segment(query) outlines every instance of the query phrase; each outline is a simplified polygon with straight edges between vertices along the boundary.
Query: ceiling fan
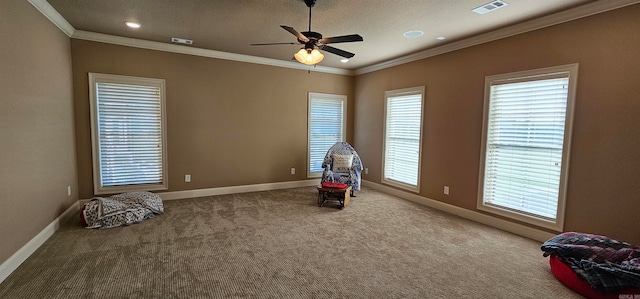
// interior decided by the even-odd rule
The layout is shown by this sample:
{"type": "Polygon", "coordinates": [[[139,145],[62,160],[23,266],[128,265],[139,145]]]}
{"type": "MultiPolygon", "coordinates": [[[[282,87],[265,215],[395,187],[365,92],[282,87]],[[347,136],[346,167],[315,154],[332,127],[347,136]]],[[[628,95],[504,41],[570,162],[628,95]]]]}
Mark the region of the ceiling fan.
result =
{"type": "Polygon", "coordinates": [[[309,27],[308,31],[299,32],[289,26],[281,25],[279,26],[297,37],[297,43],[290,42],[276,43],[266,43],[250,44],[253,46],[272,45],[291,44],[293,45],[300,44],[305,46],[293,55],[295,59],[302,63],[310,65],[314,65],[320,62],[325,56],[317,50],[319,49],[348,59],[353,57],[356,54],[326,45],[334,43],[356,42],[363,41],[363,39],[360,35],[356,34],[324,38],[320,33],[311,31],[311,9],[315,4],[317,0],[304,0],[304,2],[309,9],[309,27]]]}

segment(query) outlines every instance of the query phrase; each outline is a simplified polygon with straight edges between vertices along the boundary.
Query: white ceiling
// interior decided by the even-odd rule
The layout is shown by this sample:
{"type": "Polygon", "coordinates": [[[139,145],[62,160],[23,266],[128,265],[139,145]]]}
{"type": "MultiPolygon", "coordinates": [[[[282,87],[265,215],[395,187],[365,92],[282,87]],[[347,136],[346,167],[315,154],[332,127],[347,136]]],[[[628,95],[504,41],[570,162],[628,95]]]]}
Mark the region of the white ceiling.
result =
{"type": "MultiPolygon", "coordinates": [[[[308,9],[302,0],[67,0],[46,0],[77,30],[169,43],[172,36],[194,40],[192,47],[290,61],[294,52],[299,49],[301,45],[250,46],[251,43],[286,42],[296,42],[296,38],[278,25],[289,25],[300,32],[308,29],[308,9]],[[143,27],[134,30],[125,26],[125,21],[139,22],[143,27]]],[[[485,0],[318,0],[312,11],[312,29],[326,37],[360,33],[365,42],[331,44],[331,46],[357,54],[347,63],[341,63],[339,57],[328,52],[320,65],[353,70],[372,65],[540,17],[594,2],[597,0],[506,0],[507,6],[483,15],[476,14],[471,10],[492,1],[485,0]],[[423,30],[425,35],[415,38],[404,38],[403,33],[410,30],[423,30]],[[447,40],[441,41],[435,39],[439,36],[445,36],[447,40]]]]}

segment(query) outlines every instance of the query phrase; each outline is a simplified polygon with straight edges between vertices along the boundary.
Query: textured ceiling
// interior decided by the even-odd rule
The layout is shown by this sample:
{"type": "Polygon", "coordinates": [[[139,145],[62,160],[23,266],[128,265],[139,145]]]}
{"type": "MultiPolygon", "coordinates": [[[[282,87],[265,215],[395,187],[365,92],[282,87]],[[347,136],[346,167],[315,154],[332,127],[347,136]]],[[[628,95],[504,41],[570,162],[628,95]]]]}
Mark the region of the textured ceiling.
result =
{"type": "MultiPolygon", "coordinates": [[[[293,54],[301,45],[250,46],[251,43],[286,42],[296,42],[296,38],[278,25],[289,25],[299,31],[307,31],[309,10],[302,0],[110,0],[106,1],[72,0],[47,0],[75,29],[126,37],[169,43],[172,36],[194,40],[193,47],[290,61],[293,54]],[[142,24],[141,28],[133,30],[125,26],[124,21],[134,21],[142,24]]],[[[318,0],[312,11],[312,29],[326,37],[360,33],[365,42],[332,44],[332,46],[357,54],[347,64],[339,62],[341,57],[328,53],[320,64],[324,66],[352,69],[360,68],[531,19],[589,3],[596,0],[506,0],[508,6],[483,15],[476,14],[470,10],[491,1],[484,0],[318,0]],[[423,30],[425,35],[415,38],[404,38],[403,33],[410,30],[423,30]],[[443,42],[435,39],[439,36],[447,36],[443,42]]]]}

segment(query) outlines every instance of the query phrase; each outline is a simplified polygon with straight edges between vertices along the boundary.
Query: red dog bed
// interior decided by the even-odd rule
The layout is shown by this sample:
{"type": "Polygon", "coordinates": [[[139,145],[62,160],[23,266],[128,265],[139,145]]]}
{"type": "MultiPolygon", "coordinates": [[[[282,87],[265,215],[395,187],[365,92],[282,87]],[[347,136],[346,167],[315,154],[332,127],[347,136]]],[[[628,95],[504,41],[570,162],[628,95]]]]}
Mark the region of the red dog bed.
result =
{"type": "Polygon", "coordinates": [[[637,261],[640,256],[640,247],[608,238],[604,236],[571,232],[567,232],[556,236],[546,241],[541,248],[544,252],[544,256],[549,256],[550,269],[554,276],[563,284],[577,293],[588,298],[601,299],[640,299],[640,290],[638,286],[639,270],[637,261]]]}
{"type": "Polygon", "coordinates": [[[561,261],[560,259],[553,255],[551,255],[549,261],[550,265],[550,269],[554,276],[563,284],[570,289],[587,298],[596,299],[627,299],[640,298],[640,289],[631,289],[616,293],[600,293],[586,282],[580,279],[570,266],[561,261]]]}

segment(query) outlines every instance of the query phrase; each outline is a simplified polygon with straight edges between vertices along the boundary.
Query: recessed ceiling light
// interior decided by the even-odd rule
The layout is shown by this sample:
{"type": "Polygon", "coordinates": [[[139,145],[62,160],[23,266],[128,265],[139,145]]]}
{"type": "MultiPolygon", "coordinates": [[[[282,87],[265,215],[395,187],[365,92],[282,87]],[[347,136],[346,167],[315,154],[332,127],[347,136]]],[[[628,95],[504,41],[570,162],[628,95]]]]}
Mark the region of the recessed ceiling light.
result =
{"type": "Polygon", "coordinates": [[[344,58],[340,60],[342,63],[346,63],[350,60],[348,58],[344,58]]]}
{"type": "Polygon", "coordinates": [[[444,40],[447,38],[443,36],[439,36],[435,39],[440,40],[444,40]]]}
{"type": "Polygon", "coordinates": [[[403,36],[409,38],[413,38],[421,36],[425,33],[419,30],[412,30],[404,33],[403,36]]]}
{"type": "Polygon", "coordinates": [[[138,23],[132,22],[125,22],[126,25],[131,28],[139,28],[142,26],[138,23]]]}

